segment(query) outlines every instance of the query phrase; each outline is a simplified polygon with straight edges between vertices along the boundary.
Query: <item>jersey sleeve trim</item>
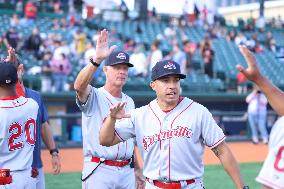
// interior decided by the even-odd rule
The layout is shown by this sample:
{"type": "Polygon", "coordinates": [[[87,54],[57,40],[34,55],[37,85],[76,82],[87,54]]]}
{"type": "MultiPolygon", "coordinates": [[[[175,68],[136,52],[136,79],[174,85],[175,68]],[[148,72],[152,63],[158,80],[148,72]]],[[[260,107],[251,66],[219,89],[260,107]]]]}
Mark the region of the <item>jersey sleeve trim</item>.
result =
{"type": "Polygon", "coordinates": [[[256,180],[257,181],[260,183],[268,186],[274,188],[284,189],[284,187],[282,186],[278,186],[280,185],[275,184],[268,180],[261,177],[257,177],[256,180]]]}
{"type": "Polygon", "coordinates": [[[115,129],[115,133],[118,138],[123,142],[125,141],[118,133],[115,129]]]}
{"type": "Polygon", "coordinates": [[[89,93],[85,102],[81,102],[79,99],[77,92],[76,93],[76,98],[78,101],[80,106],[84,107],[88,102],[92,91],[89,92],[91,93],[89,93]]]}
{"type": "Polygon", "coordinates": [[[225,140],[226,136],[224,136],[212,145],[208,146],[208,147],[212,149],[213,148],[217,146],[222,142],[225,140]]]}

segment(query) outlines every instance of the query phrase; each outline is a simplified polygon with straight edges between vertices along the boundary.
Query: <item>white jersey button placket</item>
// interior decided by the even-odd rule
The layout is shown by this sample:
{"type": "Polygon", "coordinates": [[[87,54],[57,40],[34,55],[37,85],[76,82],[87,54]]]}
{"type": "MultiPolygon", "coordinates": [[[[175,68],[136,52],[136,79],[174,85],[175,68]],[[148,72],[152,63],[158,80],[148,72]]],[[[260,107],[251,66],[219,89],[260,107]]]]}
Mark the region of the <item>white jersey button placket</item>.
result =
{"type": "MultiPolygon", "coordinates": [[[[161,139],[161,143],[160,160],[160,173],[161,179],[166,181],[168,178],[167,179],[168,169],[168,165],[169,141],[168,139],[163,139],[162,141],[161,139]]],[[[168,130],[169,128],[169,122],[167,118],[165,117],[162,122],[162,127],[161,132],[164,132],[168,130]]]]}

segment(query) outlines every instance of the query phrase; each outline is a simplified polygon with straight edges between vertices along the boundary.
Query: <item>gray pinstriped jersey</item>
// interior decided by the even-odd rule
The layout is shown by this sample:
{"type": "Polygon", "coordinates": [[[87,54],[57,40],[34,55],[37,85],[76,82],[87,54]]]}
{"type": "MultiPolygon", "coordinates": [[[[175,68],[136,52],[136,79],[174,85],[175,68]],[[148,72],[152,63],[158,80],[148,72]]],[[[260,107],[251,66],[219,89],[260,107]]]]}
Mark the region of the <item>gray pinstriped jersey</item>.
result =
{"type": "Polygon", "coordinates": [[[123,120],[116,125],[116,131],[117,135],[122,141],[129,138],[136,137],[138,147],[139,147],[143,157],[144,164],[143,175],[154,180],[184,180],[198,178],[203,176],[204,168],[202,161],[203,160],[204,146],[206,145],[212,148],[221,143],[225,138],[224,133],[214,120],[210,112],[203,106],[185,97],[174,109],[167,113],[163,112],[155,99],[150,104],[131,111],[131,118],[123,120]]]}
{"type": "MultiPolygon", "coordinates": [[[[102,87],[98,89],[94,88],[93,87],[87,101],[85,104],[81,104],[76,98],[76,101],[78,106],[82,112],[82,123],[83,145],[83,149],[85,157],[97,156],[102,158],[114,160],[121,160],[130,159],[133,154],[134,146],[134,139],[130,139],[124,142],[122,142],[114,146],[108,147],[101,146],[99,143],[99,132],[102,125],[103,121],[107,116],[109,114],[109,110],[111,106],[116,104],[120,101],[110,94],[102,87]]],[[[122,97],[121,101],[127,102],[126,108],[126,112],[127,112],[135,108],[133,100],[128,96],[122,93],[122,97]]]]}

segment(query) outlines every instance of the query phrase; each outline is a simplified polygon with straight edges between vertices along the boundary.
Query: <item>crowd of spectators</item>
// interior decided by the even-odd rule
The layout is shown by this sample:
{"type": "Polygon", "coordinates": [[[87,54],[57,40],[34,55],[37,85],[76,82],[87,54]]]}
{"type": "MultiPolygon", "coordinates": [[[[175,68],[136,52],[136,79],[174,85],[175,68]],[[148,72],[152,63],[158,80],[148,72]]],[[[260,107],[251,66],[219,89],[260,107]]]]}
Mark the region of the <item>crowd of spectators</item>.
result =
{"type": "MultiPolygon", "coordinates": [[[[216,17],[213,23],[208,22],[207,18],[206,7],[194,15],[183,15],[179,18],[175,17],[171,18],[163,33],[158,34],[156,38],[148,48],[146,44],[134,38],[124,38],[117,32],[116,28],[110,28],[110,42],[113,44],[119,44],[122,49],[130,54],[130,60],[135,66],[129,72],[130,77],[140,77],[145,78],[149,76],[149,72],[156,62],[165,59],[171,59],[180,64],[182,73],[187,74],[191,72],[200,72],[206,74],[210,78],[215,78],[214,67],[214,60],[216,55],[212,41],[217,38],[226,38],[228,42],[232,42],[237,45],[244,44],[251,50],[257,53],[262,53],[265,48],[275,53],[280,51],[282,48],[277,46],[273,35],[270,31],[265,31],[262,27],[258,27],[255,20],[247,23],[241,30],[234,29],[229,29],[216,17]],[[185,31],[188,26],[193,27],[202,27],[204,32],[204,37],[198,44],[190,41],[185,31]],[[170,51],[165,52],[161,47],[161,43],[165,39],[171,47],[170,51]],[[199,56],[201,59],[200,66],[194,66],[194,57],[199,56]],[[265,33],[265,39],[259,40],[258,35],[265,33]],[[177,38],[177,33],[181,34],[182,44],[177,38]]],[[[97,33],[90,35],[83,30],[85,26],[82,18],[78,18],[75,13],[71,11],[66,17],[56,18],[52,19],[52,29],[55,31],[68,31],[72,36],[72,41],[67,41],[58,33],[47,33],[36,27],[32,29],[31,34],[23,37],[17,29],[19,25],[31,25],[37,18],[37,6],[32,1],[28,1],[25,5],[21,5],[22,1],[15,1],[16,5],[16,9],[20,9],[24,10],[24,17],[14,13],[10,19],[10,28],[4,35],[0,36],[0,53],[6,52],[7,47],[12,46],[18,52],[23,52],[31,54],[40,62],[41,68],[42,92],[57,91],[55,92],[70,90],[68,83],[68,77],[73,69],[80,69],[89,63],[90,56],[94,55],[97,33]],[[75,61],[75,65],[70,62],[75,61]]],[[[58,14],[62,13],[62,3],[67,3],[70,10],[74,9],[69,1],[46,1],[51,4],[54,12],[58,14]]],[[[161,18],[157,14],[154,8],[149,14],[149,22],[159,22],[161,18]]],[[[280,16],[278,19],[273,19],[268,23],[273,27],[278,28],[284,24],[280,16]]],[[[243,81],[241,76],[235,76],[240,79],[239,86],[243,86],[246,81],[243,81]]],[[[101,69],[94,75],[94,79],[100,76],[101,69]]],[[[136,32],[140,33],[144,32],[138,26],[136,32]]],[[[238,91],[247,91],[240,89],[238,91]]]]}

